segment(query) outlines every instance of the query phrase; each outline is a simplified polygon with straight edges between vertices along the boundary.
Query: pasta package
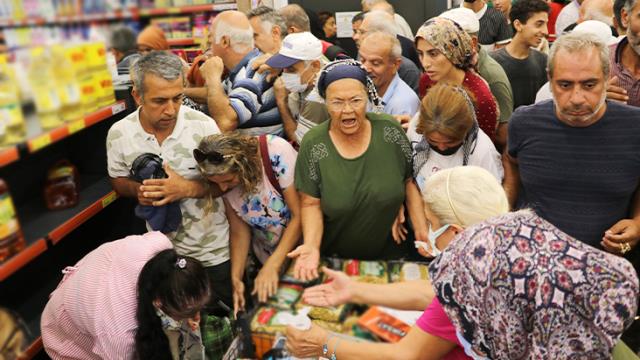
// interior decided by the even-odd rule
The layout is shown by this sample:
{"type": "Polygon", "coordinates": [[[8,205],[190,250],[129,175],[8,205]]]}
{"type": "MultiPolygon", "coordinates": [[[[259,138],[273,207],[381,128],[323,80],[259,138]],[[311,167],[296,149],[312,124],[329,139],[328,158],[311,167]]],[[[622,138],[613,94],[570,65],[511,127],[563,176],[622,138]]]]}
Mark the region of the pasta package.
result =
{"type": "Polygon", "coordinates": [[[387,265],[386,262],[380,261],[370,261],[348,260],[343,263],[343,271],[348,275],[356,278],[359,282],[377,283],[381,284],[388,283],[387,265]]]}
{"type": "Polygon", "coordinates": [[[339,333],[342,333],[344,329],[342,324],[337,322],[332,322],[320,320],[312,320],[312,324],[313,323],[327,330],[339,333]]]}
{"type": "Polygon", "coordinates": [[[345,304],[340,305],[336,307],[318,307],[306,305],[299,302],[296,307],[299,310],[306,307],[310,308],[308,315],[312,320],[319,320],[333,322],[339,322],[344,319],[347,313],[349,307],[345,304]]]}
{"type": "Polygon", "coordinates": [[[251,322],[251,330],[255,332],[261,332],[273,334],[280,332],[284,332],[288,324],[286,320],[288,320],[280,314],[287,312],[269,306],[258,308],[251,322]]]}
{"type": "Polygon", "coordinates": [[[406,281],[423,280],[429,280],[428,265],[425,263],[403,262],[398,261],[396,262],[389,262],[389,282],[393,283],[406,281]]]}
{"type": "Polygon", "coordinates": [[[358,320],[358,325],[384,340],[388,342],[397,342],[407,334],[411,327],[410,325],[396,317],[388,313],[383,311],[377,306],[373,306],[358,320]]]}
{"type": "Polygon", "coordinates": [[[301,296],[303,290],[302,286],[295,284],[291,284],[281,283],[277,290],[275,295],[269,299],[268,303],[274,307],[281,310],[288,310],[292,309],[301,296]]]}

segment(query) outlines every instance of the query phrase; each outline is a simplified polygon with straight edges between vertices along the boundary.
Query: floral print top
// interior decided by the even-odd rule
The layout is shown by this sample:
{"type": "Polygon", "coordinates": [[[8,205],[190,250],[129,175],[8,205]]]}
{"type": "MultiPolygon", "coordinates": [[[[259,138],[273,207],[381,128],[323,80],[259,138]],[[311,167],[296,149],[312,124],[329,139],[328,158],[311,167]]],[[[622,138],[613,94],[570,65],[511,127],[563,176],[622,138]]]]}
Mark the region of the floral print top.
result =
{"type": "MultiPolygon", "coordinates": [[[[282,195],[271,185],[263,166],[262,182],[255,193],[243,195],[241,187],[236,187],[223,196],[236,212],[252,229],[252,250],[262,264],[273,252],[277,246],[284,231],[291,217],[291,213],[282,195]]],[[[270,160],[274,175],[283,191],[293,184],[295,165],[297,153],[289,143],[280,137],[272,135],[267,135],[267,142],[270,160]]]]}

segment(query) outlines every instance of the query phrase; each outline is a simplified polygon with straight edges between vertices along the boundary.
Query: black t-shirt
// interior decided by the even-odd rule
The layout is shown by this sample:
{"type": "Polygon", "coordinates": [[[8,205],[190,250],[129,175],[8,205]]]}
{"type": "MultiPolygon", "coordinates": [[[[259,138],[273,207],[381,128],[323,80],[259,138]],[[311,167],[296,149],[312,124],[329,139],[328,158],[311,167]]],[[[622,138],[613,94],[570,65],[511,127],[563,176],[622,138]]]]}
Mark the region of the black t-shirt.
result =
{"type": "Polygon", "coordinates": [[[402,56],[403,56],[411,60],[418,68],[418,69],[422,70],[422,66],[416,49],[413,41],[407,38],[400,35],[396,35],[401,45],[402,51],[402,56]]]}
{"type": "Polygon", "coordinates": [[[513,95],[514,110],[520,106],[534,104],[537,92],[547,81],[546,67],[547,63],[547,55],[533,49],[530,50],[529,56],[525,59],[517,59],[512,57],[506,50],[505,47],[490,53],[490,56],[496,60],[503,68],[511,84],[513,95]]]}
{"type": "Polygon", "coordinates": [[[599,121],[588,127],[570,127],[557,119],[553,101],[549,100],[529,106],[521,107],[513,113],[509,123],[508,154],[517,159],[522,186],[520,201],[524,206],[533,208],[538,214],[566,233],[596,248],[601,248],[600,243],[605,231],[620,220],[629,218],[631,201],[640,181],[640,108],[607,101],[607,110],[599,121]]]}
{"type": "Polygon", "coordinates": [[[494,8],[488,8],[484,14],[479,20],[480,29],[479,27],[478,40],[481,45],[490,45],[510,39],[512,35],[511,27],[502,13],[494,8]]]}

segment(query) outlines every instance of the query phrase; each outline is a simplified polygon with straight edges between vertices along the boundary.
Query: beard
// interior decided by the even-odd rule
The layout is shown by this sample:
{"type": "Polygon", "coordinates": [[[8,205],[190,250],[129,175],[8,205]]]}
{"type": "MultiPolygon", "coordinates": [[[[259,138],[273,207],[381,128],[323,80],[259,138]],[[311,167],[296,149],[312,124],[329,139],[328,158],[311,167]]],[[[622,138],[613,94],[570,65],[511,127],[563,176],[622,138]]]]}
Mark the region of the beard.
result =
{"type": "Polygon", "coordinates": [[[606,101],[606,90],[604,90],[600,99],[597,105],[593,108],[588,104],[577,106],[559,107],[559,106],[554,93],[552,89],[552,95],[554,103],[556,110],[561,116],[563,120],[569,123],[578,124],[589,124],[602,108],[606,101]],[[586,113],[583,115],[573,115],[570,113],[586,113]]]}

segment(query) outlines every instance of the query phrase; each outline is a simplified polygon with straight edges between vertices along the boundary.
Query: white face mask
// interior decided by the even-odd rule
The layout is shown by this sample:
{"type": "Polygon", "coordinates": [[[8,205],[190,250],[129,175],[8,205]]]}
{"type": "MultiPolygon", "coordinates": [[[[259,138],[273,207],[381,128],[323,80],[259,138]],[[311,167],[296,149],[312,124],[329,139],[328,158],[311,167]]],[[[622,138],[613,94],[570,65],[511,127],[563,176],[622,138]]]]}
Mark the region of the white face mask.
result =
{"type": "Polygon", "coordinates": [[[296,73],[289,73],[283,72],[281,75],[284,85],[286,89],[293,93],[298,93],[303,92],[307,89],[308,85],[306,84],[302,84],[300,75],[296,73]]]}

